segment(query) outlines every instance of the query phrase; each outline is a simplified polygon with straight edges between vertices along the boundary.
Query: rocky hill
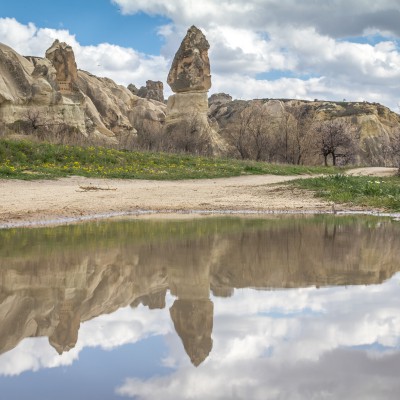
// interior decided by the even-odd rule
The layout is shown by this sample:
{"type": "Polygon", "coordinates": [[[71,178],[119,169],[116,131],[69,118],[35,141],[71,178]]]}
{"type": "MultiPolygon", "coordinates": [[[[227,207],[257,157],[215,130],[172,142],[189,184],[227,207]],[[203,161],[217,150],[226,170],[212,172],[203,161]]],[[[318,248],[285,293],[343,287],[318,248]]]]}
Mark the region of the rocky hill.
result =
{"type": "Polygon", "coordinates": [[[117,84],[110,79],[98,77],[77,68],[73,51],[71,47],[56,40],[46,53],[46,57],[23,57],[7,46],[0,44],[0,123],[3,130],[19,133],[31,133],[36,130],[47,130],[53,134],[72,135],[101,140],[103,143],[116,144],[136,135],[138,128],[145,126],[149,129],[159,130],[164,122],[166,106],[162,102],[137,96],[125,87],[117,84]]]}
{"type": "Polygon", "coordinates": [[[234,100],[228,94],[214,94],[207,100],[207,92],[211,86],[210,66],[207,53],[209,45],[202,32],[195,27],[190,27],[175,57],[167,80],[175,93],[165,104],[162,82],[147,81],[146,86],[138,89],[132,84],[127,88],[107,78],[98,77],[77,67],[72,47],[56,40],[43,57],[23,57],[7,46],[0,43],[0,134],[13,134],[34,135],[43,139],[56,139],[64,143],[79,143],[86,141],[132,149],[139,148],[152,150],[181,151],[296,164],[351,163],[388,166],[394,163],[390,153],[391,141],[400,131],[400,116],[380,104],[363,102],[340,102],[293,100],[284,99],[234,100]],[[332,141],[332,134],[336,134],[333,149],[326,145],[327,138],[332,141]]]}
{"type": "MultiPolygon", "coordinates": [[[[239,157],[239,146],[234,144],[242,133],[243,139],[256,135],[253,131],[263,129],[266,133],[265,142],[260,144],[270,149],[270,153],[265,154],[264,158],[270,161],[311,164],[319,164],[323,162],[320,145],[318,127],[326,126],[342,127],[351,140],[351,159],[342,160],[368,165],[391,166],[393,162],[390,152],[391,140],[400,130],[400,115],[377,103],[359,102],[337,102],[316,100],[312,101],[288,99],[263,99],[247,101],[239,100],[233,100],[231,96],[222,93],[212,95],[209,99],[209,118],[218,125],[219,134],[234,146],[230,150],[239,157]]],[[[349,149],[341,149],[338,145],[338,152],[350,154],[349,149]]]]}

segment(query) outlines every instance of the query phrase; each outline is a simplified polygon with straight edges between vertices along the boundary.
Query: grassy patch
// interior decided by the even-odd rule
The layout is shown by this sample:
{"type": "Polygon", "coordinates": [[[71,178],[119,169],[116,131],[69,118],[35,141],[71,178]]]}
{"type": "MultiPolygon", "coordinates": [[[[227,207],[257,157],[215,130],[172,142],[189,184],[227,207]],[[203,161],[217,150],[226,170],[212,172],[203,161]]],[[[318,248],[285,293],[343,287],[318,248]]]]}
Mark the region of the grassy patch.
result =
{"type": "Polygon", "coordinates": [[[244,161],[229,159],[199,157],[183,154],[174,154],[122,151],[100,147],[83,147],[1,139],[0,144],[0,178],[29,180],[36,179],[48,179],[72,175],[78,175],[90,177],[168,180],[211,178],[245,175],[264,174],[280,175],[334,173],[338,170],[331,167],[315,167],[269,164],[261,162],[244,161]]]}
{"type": "Polygon", "coordinates": [[[383,178],[367,177],[357,177],[338,174],[325,177],[313,178],[294,181],[290,183],[301,188],[308,189],[315,191],[316,196],[338,203],[345,203],[357,206],[365,207],[378,208],[394,211],[400,211],[400,177],[383,178]]]}

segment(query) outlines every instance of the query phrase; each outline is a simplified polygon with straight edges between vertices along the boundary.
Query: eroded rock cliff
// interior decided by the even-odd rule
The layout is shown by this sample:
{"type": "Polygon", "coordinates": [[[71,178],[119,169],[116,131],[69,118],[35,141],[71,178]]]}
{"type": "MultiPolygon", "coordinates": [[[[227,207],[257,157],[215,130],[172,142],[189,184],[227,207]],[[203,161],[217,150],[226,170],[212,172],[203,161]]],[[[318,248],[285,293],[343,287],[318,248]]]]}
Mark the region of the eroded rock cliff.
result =
{"type": "Polygon", "coordinates": [[[73,50],[70,46],[57,40],[46,52],[46,58],[34,57],[23,57],[7,46],[0,44],[0,120],[2,128],[19,133],[27,133],[25,128],[29,128],[34,114],[36,126],[30,128],[45,127],[54,132],[62,125],[65,133],[74,132],[86,137],[101,139],[105,143],[117,143],[127,136],[134,137],[144,124],[160,130],[164,120],[166,107],[162,102],[138,97],[125,87],[117,84],[110,79],[98,77],[77,68],[73,50]]]}
{"type": "Polygon", "coordinates": [[[211,86],[210,62],[208,56],[209,43],[202,32],[193,25],[188,31],[175,56],[168,77],[168,83],[174,92],[165,106],[162,82],[148,80],[145,87],[138,89],[133,85],[124,87],[107,78],[102,78],[78,69],[72,47],[56,40],[46,52],[46,57],[23,57],[7,46],[0,44],[0,132],[30,134],[42,129],[50,135],[60,136],[65,141],[72,143],[86,138],[98,140],[102,144],[108,144],[134,147],[141,141],[146,144],[149,140],[159,144],[148,150],[184,151],[198,154],[229,155],[245,158],[257,158],[268,161],[307,164],[321,164],[324,160],[315,145],[319,134],[313,129],[317,123],[340,123],[347,127],[352,139],[352,154],[343,161],[372,165],[391,166],[393,162],[390,154],[390,141],[400,130],[400,116],[380,104],[363,102],[340,102],[291,100],[287,99],[235,100],[223,93],[213,94],[208,101],[207,94],[211,86]],[[246,125],[256,133],[264,132],[265,137],[255,145],[264,144],[260,152],[237,148],[242,144],[250,145],[253,139],[239,136],[246,130],[246,125]]]}
{"type": "MultiPolygon", "coordinates": [[[[241,100],[234,100],[223,92],[209,97],[209,118],[218,124],[219,134],[232,144],[244,130],[244,122],[266,132],[269,150],[265,157],[269,161],[309,164],[320,164],[324,161],[316,146],[318,141],[318,134],[314,128],[320,123],[331,123],[345,126],[354,144],[354,157],[349,161],[360,164],[390,166],[394,163],[390,156],[390,140],[400,129],[400,115],[377,103],[359,102],[343,102],[294,100],[286,99],[264,99],[247,101],[241,100]]],[[[233,155],[240,156],[237,148],[232,146],[230,150],[233,155]]]]}

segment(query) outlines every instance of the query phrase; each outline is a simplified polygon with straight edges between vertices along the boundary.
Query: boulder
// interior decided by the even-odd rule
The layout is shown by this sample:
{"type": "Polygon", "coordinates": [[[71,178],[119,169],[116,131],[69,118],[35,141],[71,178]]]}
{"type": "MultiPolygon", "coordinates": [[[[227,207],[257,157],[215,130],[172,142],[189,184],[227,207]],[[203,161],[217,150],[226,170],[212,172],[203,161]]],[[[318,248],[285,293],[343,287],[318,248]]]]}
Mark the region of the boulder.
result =
{"type": "Polygon", "coordinates": [[[214,104],[224,104],[232,101],[232,96],[228,95],[230,94],[222,93],[216,93],[212,95],[211,95],[208,100],[209,106],[213,105],[214,104]]]}
{"type": "Polygon", "coordinates": [[[139,91],[139,90],[134,84],[130,84],[127,86],[128,90],[129,90],[135,95],[137,95],[139,91]]]}
{"type": "Polygon", "coordinates": [[[164,101],[163,84],[161,81],[157,81],[147,80],[146,83],[146,87],[142,86],[139,90],[138,89],[136,94],[140,97],[155,100],[163,103],[164,101]]]}
{"type": "Polygon", "coordinates": [[[71,46],[68,45],[64,42],[60,42],[57,38],[50,48],[46,52],[46,57],[52,64],[56,70],[56,77],[59,88],[61,92],[73,92],[77,90],[75,85],[78,78],[78,71],[73,50],[71,46]]]}
{"type": "Polygon", "coordinates": [[[190,91],[198,91],[207,92],[211,87],[210,64],[208,54],[209,44],[203,33],[197,27],[192,26],[188,31],[180,46],[174,58],[170,71],[168,75],[167,82],[174,93],[178,93],[190,91]]]}

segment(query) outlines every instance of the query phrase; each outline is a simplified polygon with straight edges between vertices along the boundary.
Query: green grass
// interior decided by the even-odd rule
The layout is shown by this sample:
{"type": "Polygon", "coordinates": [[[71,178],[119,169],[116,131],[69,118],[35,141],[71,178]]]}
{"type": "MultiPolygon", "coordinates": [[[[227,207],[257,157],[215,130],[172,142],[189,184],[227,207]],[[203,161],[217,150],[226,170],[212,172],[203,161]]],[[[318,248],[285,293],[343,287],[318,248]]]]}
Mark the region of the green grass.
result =
{"type": "Polygon", "coordinates": [[[288,165],[269,164],[262,162],[242,161],[238,160],[200,157],[182,154],[156,153],[124,151],[100,147],[84,147],[0,139],[0,178],[29,180],[36,179],[49,179],[73,175],[77,175],[89,177],[170,180],[225,177],[244,175],[267,174],[282,175],[334,173],[339,170],[331,167],[312,167],[288,165]]]}
{"type": "Polygon", "coordinates": [[[337,203],[343,203],[361,207],[378,208],[393,211],[400,211],[400,177],[383,178],[369,177],[358,177],[337,174],[328,176],[294,181],[290,183],[298,187],[315,191],[316,196],[337,203]]]}

